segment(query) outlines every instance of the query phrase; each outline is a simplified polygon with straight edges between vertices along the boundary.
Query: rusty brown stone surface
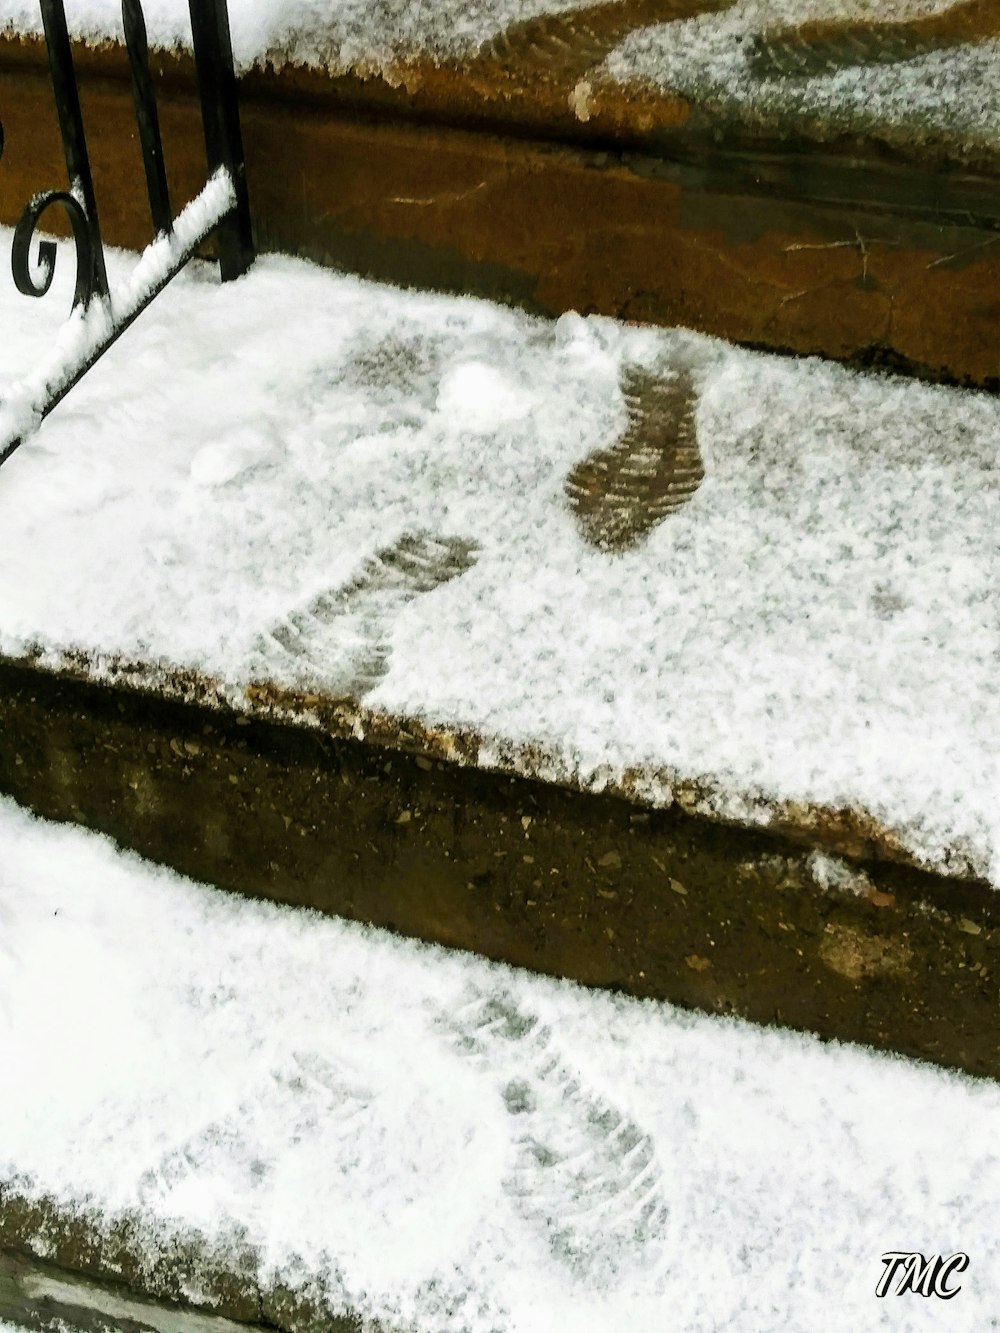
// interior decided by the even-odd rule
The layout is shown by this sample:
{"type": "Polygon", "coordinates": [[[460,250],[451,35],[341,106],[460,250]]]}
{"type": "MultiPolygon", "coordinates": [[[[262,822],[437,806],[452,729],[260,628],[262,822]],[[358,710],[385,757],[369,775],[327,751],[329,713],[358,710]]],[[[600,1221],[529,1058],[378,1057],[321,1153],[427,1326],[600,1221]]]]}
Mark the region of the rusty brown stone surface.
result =
{"type": "MultiPolygon", "coordinates": [[[[585,124],[543,78],[534,81],[530,108],[518,107],[515,83],[496,74],[496,54],[482,58],[482,76],[410,68],[396,86],[380,79],[326,79],[314,70],[254,71],[243,80],[243,115],[255,231],[260,245],[389,281],[478,294],[552,316],[571,308],[636,321],[689,327],[751,345],[909,371],[922,376],[994,388],[1000,385],[1000,351],[994,338],[1000,282],[995,183],[990,175],[912,167],[891,157],[858,159],[853,150],[739,142],[707,152],[676,100],[616,97],[602,114],[600,89],[585,124]]],[[[150,235],[123,52],[108,48],[81,55],[81,81],[102,221],[108,241],[137,249],[150,235]]],[[[0,111],[7,134],[0,174],[0,220],[11,224],[32,192],[64,181],[50,89],[37,43],[0,40],[0,111]]],[[[205,178],[200,122],[185,60],[158,55],[165,151],[172,192],[178,204],[190,197],[205,178]]]]}
{"type": "Polygon", "coordinates": [[[901,864],[867,861],[828,875],[805,843],[690,816],[681,807],[658,809],[455,762],[457,739],[439,735],[437,755],[414,731],[354,738],[346,717],[339,734],[72,681],[28,668],[0,668],[0,790],[45,817],[97,829],[154,861],[244,895],[312,908],[586,984],[861,1042],[983,1074],[1000,1075],[1000,1034],[996,1021],[1000,956],[1000,898],[988,885],[933,877],[901,864]]]}

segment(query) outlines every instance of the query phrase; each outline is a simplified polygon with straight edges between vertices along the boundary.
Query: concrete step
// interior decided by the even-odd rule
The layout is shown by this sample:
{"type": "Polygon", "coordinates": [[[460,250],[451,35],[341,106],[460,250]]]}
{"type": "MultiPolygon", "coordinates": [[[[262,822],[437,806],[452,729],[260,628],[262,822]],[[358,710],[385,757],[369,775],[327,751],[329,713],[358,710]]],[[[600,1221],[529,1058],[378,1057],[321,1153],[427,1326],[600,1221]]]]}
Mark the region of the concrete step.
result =
{"type": "MultiPolygon", "coordinates": [[[[1000,1269],[992,1218],[998,1170],[991,1131],[1000,1108],[998,1086],[852,1047],[576,987],[313,913],[281,909],[183,880],[80,830],[47,824],[0,800],[0,1069],[0,1319],[49,1333],[233,1333],[244,1327],[307,1333],[551,1333],[560,1328],[822,1328],[847,1333],[866,1323],[884,1267],[887,1217],[906,1248],[926,1234],[958,1237],[970,1260],[958,1307],[965,1328],[988,1325],[1000,1269]],[[716,1276],[705,1286],[690,1274],[692,1250],[716,1276]],[[804,1271],[822,1273],[815,1289],[794,1279],[804,1271]]],[[[897,1304],[914,1330],[940,1327],[940,1307],[913,1294],[897,1304]]]]}
{"type": "Polygon", "coordinates": [[[823,850],[822,832],[804,822],[791,839],[723,826],[706,819],[467,768],[437,759],[423,736],[403,728],[354,742],[337,724],[305,730],[164,701],[161,694],[89,687],[47,673],[8,667],[2,671],[0,790],[41,815],[100,831],[151,859],[240,894],[310,908],[586,984],[854,1041],[982,1074],[1000,1075],[1000,1049],[995,1024],[1000,918],[995,889],[881,862],[840,858],[823,850]]]}
{"type": "MultiPolygon", "coordinates": [[[[624,0],[528,17],[504,29],[447,34],[446,18],[358,32],[337,25],[289,31],[286,23],[237,41],[254,221],[260,245],[386,280],[490,297],[551,315],[570,309],[693,329],[761,347],[910,371],[923,377],[995,388],[1000,380],[993,304],[982,296],[997,286],[997,45],[989,6],[965,2],[909,18],[906,5],[867,27],[838,17],[756,30],[738,9],[699,0],[624,0]]],[[[148,231],[124,52],[111,46],[81,48],[79,62],[103,221],[112,242],[141,247],[148,231]]],[[[7,132],[0,220],[14,222],[22,200],[64,176],[41,44],[9,34],[0,41],[0,95],[7,132]]],[[[204,178],[197,106],[187,57],[162,51],[157,57],[168,168],[175,198],[188,199],[204,178]]]]}
{"type": "MultiPolygon", "coordinates": [[[[685,335],[569,318],[554,325],[484,304],[389,291],[286,260],[263,259],[247,280],[221,288],[204,272],[180,279],[4,469],[0,482],[0,644],[4,659],[0,788],[43,815],[97,827],[148,856],[235,891],[316,908],[581,981],[890,1047],[980,1072],[996,1072],[995,617],[993,613],[996,403],[989,398],[754,355],[685,335]]],[[[10,308],[4,357],[29,364],[51,343],[52,302],[10,308]]],[[[115,281],[131,261],[112,255],[115,281]]]]}

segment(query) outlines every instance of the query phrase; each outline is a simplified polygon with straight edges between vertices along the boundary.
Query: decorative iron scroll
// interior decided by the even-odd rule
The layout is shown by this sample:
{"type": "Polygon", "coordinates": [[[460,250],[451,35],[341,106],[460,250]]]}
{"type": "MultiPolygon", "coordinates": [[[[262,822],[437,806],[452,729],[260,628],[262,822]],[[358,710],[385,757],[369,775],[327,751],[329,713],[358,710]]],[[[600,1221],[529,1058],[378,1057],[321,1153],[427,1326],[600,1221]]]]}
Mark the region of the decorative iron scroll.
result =
{"type": "Polygon", "coordinates": [[[30,256],[43,215],[54,205],[62,206],[71,224],[77,265],[70,333],[57,339],[51,357],[0,400],[0,465],[7,460],[58,403],[176,275],[210,234],[215,233],[222,281],[241,277],[254,261],[242,136],[226,0],[189,0],[195,62],[201,105],[209,178],[204,188],[175,219],[170,203],[155,94],[150,71],[147,32],[140,0],[122,0],[122,15],[154,238],[122,292],[110,292],[77,83],[63,0],[40,0],[49,63],[70,189],[43,191],[29,201],[16,227],[12,247],[12,270],[16,288],[26,296],[42,297],[49,291],[55,271],[56,245],[53,240],[38,240],[34,274],[30,256]]]}

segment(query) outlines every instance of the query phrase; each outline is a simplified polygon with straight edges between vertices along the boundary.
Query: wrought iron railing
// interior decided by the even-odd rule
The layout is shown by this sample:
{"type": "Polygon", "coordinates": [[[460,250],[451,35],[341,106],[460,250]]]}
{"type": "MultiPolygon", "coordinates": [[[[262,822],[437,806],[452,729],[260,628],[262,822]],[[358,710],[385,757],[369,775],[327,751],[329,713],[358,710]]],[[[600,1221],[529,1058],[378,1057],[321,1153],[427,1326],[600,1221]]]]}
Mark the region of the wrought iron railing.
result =
{"type": "Polygon", "coordinates": [[[201,105],[209,178],[200,193],[175,218],[170,203],[156,101],[150,69],[146,27],[140,0],[122,0],[123,21],[154,237],[128,282],[118,290],[110,290],[80,101],[63,0],[40,0],[50,70],[70,188],[44,191],[31,198],[15,228],[12,247],[12,271],[17,289],[26,296],[43,297],[50,289],[55,271],[56,243],[50,239],[38,239],[34,273],[30,256],[43,215],[55,204],[63,207],[71,227],[77,266],[73,306],[66,329],[54,342],[52,352],[31,374],[9,387],[0,403],[0,464],[4,463],[215,232],[222,281],[242,277],[254,260],[241,128],[226,0],[189,0],[195,62],[201,105]]]}

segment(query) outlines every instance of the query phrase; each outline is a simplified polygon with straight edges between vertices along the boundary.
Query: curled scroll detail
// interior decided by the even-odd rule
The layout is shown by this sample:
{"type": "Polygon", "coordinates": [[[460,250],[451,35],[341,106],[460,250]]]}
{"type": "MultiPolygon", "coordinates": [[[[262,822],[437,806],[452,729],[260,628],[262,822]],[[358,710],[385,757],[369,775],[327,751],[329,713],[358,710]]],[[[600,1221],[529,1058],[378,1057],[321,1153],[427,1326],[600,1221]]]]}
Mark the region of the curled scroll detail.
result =
{"type": "Polygon", "coordinates": [[[63,205],[71,223],[76,252],[77,270],[73,305],[87,308],[94,294],[94,251],[86,212],[76,197],[65,191],[47,191],[35,195],[28,203],[15,228],[12,247],[12,273],[17,290],[27,296],[42,297],[49,291],[54,277],[57,247],[53,240],[38,241],[37,263],[41,272],[37,281],[31,271],[31,247],[43,213],[53,204],[63,205]]]}

